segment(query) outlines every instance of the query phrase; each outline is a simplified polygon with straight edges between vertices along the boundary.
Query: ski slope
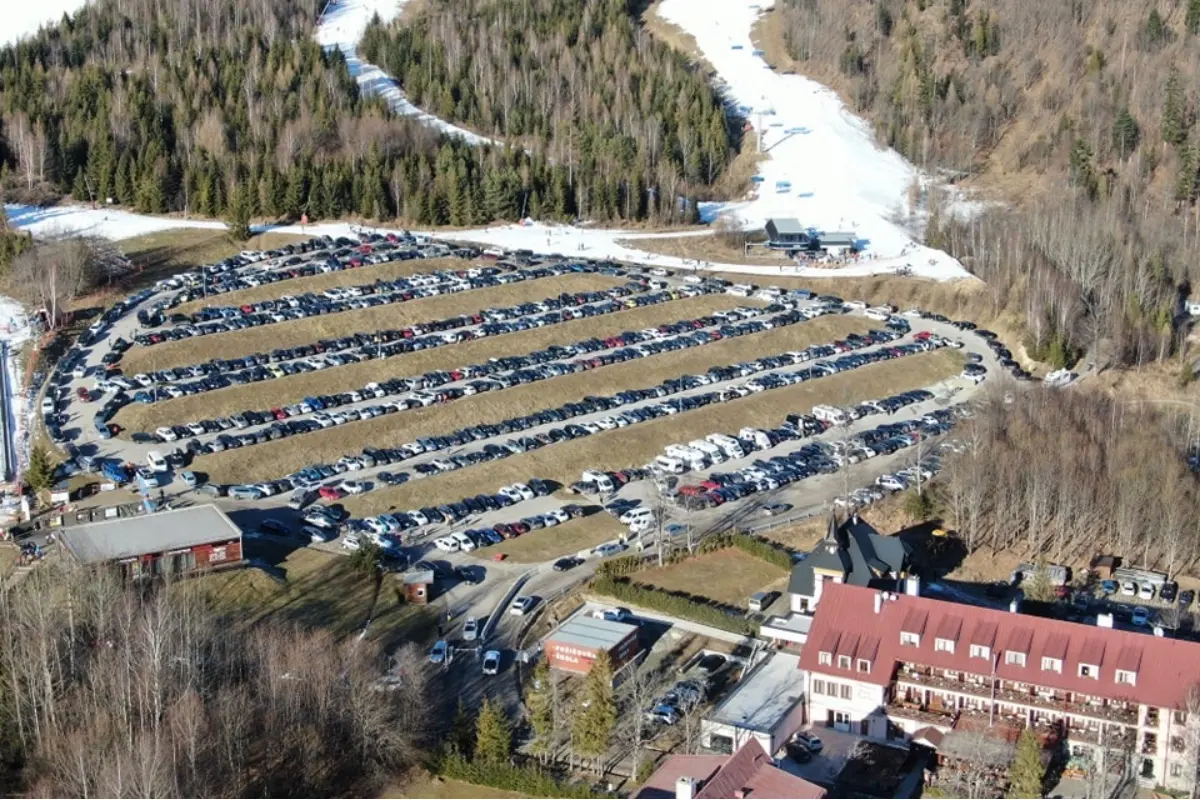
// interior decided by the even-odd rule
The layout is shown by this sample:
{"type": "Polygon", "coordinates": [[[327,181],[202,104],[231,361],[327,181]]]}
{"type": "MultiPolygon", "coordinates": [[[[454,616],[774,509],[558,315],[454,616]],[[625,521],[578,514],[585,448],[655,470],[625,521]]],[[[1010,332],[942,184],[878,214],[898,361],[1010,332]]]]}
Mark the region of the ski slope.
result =
{"type": "Polygon", "coordinates": [[[905,254],[914,272],[944,278],[965,277],[969,274],[949,255],[920,245],[902,223],[918,213],[906,200],[914,183],[923,184],[926,179],[897,152],[877,146],[867,122],[851,113],[831,89],[800,75],[783,75],[772,70],[751,43],[751,28],[763,11],[773,5],[773,0],[663,0],[659,14],[692,36],[718,74],[727,99],[747,117],[760,137],[765,157],[760,166],[756,197],[746,202],[714,204],[701,210],[708,220],[725,213],[734,214],[747,227],[761,227],[769,217],[793,217],[816,230],[856,232],[868,255],[889,261],[905,254]]]}
{"type": "Polygon", "coordinates": [[[315,36],[316,41],[327,49],[339,48],[346,59],[348,67],[363,92],[382,96],[395,114],[417,118],[421,122],[449,135],[459,136],[472,145],[497,143],[495,141],[454,125],[414,106],[403,93],[398,84],[379,67],[363,60],[358,56],[357,47],[373,17],[378,14],[385,23],[394,19],[409,0],[331,0],[319,19],[315,36]]]}

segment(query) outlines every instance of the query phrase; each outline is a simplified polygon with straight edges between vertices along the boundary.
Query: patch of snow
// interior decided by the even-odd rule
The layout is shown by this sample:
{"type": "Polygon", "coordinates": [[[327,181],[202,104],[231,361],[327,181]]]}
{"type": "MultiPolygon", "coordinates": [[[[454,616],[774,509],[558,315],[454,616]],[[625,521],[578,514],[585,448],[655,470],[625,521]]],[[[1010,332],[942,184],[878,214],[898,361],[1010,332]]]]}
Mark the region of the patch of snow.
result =
{"type": "Polygon", "coordinates": [[[226,226],[221,221],[172,217],[158,217],[138,214],[113,208],[93,208],[81,205],[66,205],[43,207],[6,204],[5,209],[10,225],[27,231],[37,238],[50,238],[70,234],[92,235],[111,240],[123,239],[160,231],[182,228],[194,228],[223,230],[226,226]]]}
{"type": "Polygon", "coordinates": [[[73,15],[90,0],[39,0],[39,2],[19,2],[12,0],[0,4],[3,11],[3,22],[0,26],[0,46],[6,46],[36,34],[41,27],[55,25],[61,21],[63,14],[73,15]]]}
{"type": "Polygon", "coordinates": [[[358,56],[357,47],[374,15],[378,14],[385,23],[395,18],[409,0],[330,0],[317,24],[316,41],[327,49],[338,48],[344,54],[349,69],[363,92],[382,96],[397,115],[416,117],[421,122],[449,135],[460,136],[471,145],[496,144],[495,140],[475,134],[419,109],[408,100],[396,82],[379,67],[363,60],[358,56]]]}
{"type": "Polygon", "coordinates": [[[752,200],[704,205],[700,214],[709,221],[723,214],[733,215],[746,227],[761,227],[770,217],[793,217],[818,230],[856,231],[867,252],[884,262],[906,257],[915,275],[936,273],[945,277],[969,277],[969,273],[947,254],[922,246],[899,220],[919,213],[907,206],[910,188],[924,180],[920,172],[895,151],[878,146],[867,123],[850,112],[832,90],[801,75],[784,75],[770,69],[761,55],[756,55],[750,37],[752,25],[774,0],[664,0],[659,14],[689,34],[720,76],[727,99],[735,106],[748,110],[747,118],[761,138],[764,155],[758,173],[762,179],[752,200]]]}

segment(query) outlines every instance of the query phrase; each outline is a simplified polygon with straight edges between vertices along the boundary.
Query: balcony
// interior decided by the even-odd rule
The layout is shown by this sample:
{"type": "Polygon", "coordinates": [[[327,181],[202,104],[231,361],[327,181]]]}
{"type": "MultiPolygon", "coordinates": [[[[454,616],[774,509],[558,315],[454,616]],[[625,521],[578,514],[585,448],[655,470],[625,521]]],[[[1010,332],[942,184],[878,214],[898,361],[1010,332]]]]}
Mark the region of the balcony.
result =
{"type": "Polygon", "coordinates": [[[956,713],[952,711],[939,711],[928,707],[922,708],[914,704],[899,700],[887,702],[885,711],[889,717],[902,718],[916,721],[923,724],[948,728],[952,726],[956,717],[956,713]]]}
{"type": "Polygon", "coordinates": [[[928,673],[923,673],[907,668],[902,668],[896,677],[898,683],[926,689],[943,690],[985,698],[991,698],[991,688],[987,682],[991,679],[986,679],[981,683],[974,683],[958,679],[951,679],[928,673]]]}
{"type": "Polygon", "coordinates": [[[1132,732],[1126,729],[1116,728],[1107,728],[1102,739],[1099,729],[1087,728],[1070,728],[1067,733],[1067,741],[1097,745],[1103,745],[1116,750],[1126,750],[1132,740],[1132,732]]]}

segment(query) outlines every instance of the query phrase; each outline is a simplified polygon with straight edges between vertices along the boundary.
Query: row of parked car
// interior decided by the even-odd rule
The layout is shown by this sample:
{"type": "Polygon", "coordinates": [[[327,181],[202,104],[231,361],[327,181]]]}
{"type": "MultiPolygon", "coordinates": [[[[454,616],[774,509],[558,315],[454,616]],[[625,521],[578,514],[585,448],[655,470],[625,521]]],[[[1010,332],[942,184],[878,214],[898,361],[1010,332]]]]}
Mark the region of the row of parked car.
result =
{"type": "MultiPolygon", "coordinates": [[[[737,324],[764,313],[764,309],[750,308],[719,312],[715,315],[669,323],[651,331],[630,331],[603,339],[593,338],[568,345],[556,345],[520,356],[511,356],[451,370],[435,370],[417,376],[370,383],[359,390],[307,398],[301,402],[263,410],[241,412],[227,417],[159,428],[154,435],[164,440],[271,423],[273,428],[283,429],[276,438],[329,427],[407,409],[425,407],[489,391],[561,376],[634,359],[709,343],[716,340],[764,329],[760,326],[737,324]],[[375,406],[337,411],[338,407],[401,394],[405,396],[375,406]],[[456,388],[446,385],[473,377],[477,378],[456,388]],[[721,326],[712,332],[696,330],[707,326],[721,326]],[[565,360],[578,356],[591,356],[573,361],[565,360]],[[311,414],[310,419],[293,419],[311,414]]],[[[242,445],[257,443],[261,436],[249,434],[242,437],[242,445]]]]}
{"type": "Polygon", "coordinates": [[[489,528],[477,528],[448,534],[434,540],[434,546],[444,552],[470,552],[478,548],[501,543],[506,539],[510,539],[538,529],[554,527],[558,525],[583,516],[583,508],[573,504],[560,507],[544,513],[530,515],[510,523],[498,523],[489,528]]]}
{"type": "MultiPolygon", "coordinates": [[[[649,399],[668,397],[722,379],[704,375],[670,379],[656,386],[640,390],[626,390],[609,397],[594,397],[493,424],[470,426],[448,436],[430,437],[398,448],[408,457],[586,415],[649,399]]],[[[478,450],[414,466],[414,471],[424,475],[436,474],[535,449],[548,444],[582,437],[707,405],[720,399],[716,392],[682,397],[667,403],[631,409],[595,422],[571,424],[532,436],[519,437],[504,444],[489,444],[478,450]]],[[[222,450],[234,443],[242,447],[242,437],[253,437],[255,443],[282,435],[279,427],[269,427],[262,431],[234,436],[219,437],[209,443],[189,442],[188,448],[192,453],[222,450]]],[[[804,319],[800,312],[786,311],[764,322],[754,320],[722,326],[729,335],[753,332],[782,319],[804,319]]],[[[738,366],[744,375],[771,368],[767,363],[752,362],[738,366]]],[[[303,486],[304,470],[289,477],[293,482],[303,486]]],[[[398,409],[398,404],[389,407],[388,414],[398,409]]],[[[305,469],[319,471],[324,464],[305,469]]]]}

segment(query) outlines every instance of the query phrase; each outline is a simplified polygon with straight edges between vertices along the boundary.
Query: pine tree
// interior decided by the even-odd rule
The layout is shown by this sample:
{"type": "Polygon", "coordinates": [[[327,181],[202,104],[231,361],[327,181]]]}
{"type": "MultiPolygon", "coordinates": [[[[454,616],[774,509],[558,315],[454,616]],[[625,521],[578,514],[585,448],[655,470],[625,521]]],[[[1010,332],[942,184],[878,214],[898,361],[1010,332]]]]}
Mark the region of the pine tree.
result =
{"type": "Polygon", "coordinates": [[[1043,796],[1043,783],[1045,771],[1042,759],[1042,747],[1032,727],[1025,727],[1017,743],[1015,758],[1010,766],[1008,798],[1039,798],[1043,796]]]}
{"type": "Polygon", "coordinates": [[[1094,200],[1098,187],[1097,179],[1092,161],[1093,154],[1090,147],[1083,138],[1076,138],[1070,154],[1070,174],[1072,183],[1082,188],[1094,200]]]}
{"type": "Polygon", "coordinates": [[[554,713],[551,681],[552,677],[547,659],[543,658],[536,665],[533,674],[533,685],[525,696],[529,722],[535,734],[534,747],[540,753],[546,753],[550,747],[554,732],[554,713]]]}
{"type": "Polygon", "coordinates": [[[510,759],[512,738],[507,721],[501,712],[493,706],[489,698],[484,697],[476,723],[476,735],[474,753],[474,760],[493,765],[507,764],[510,759]]]}
{"type": "Polygon", "coordinates": [[[239,184],[233,191],[228,208],[227,223],[230,237],[235,241],[241,242],[249,239],[252,234],[249,226],[251,213],[249,191],[245,185],[239,184]]]}
{"type": "Polygon", "coordinates": [[[1186,144],[1180,151],[1180,159],[1175,188],[1175,197],[1177,201],[1190,204],[1195,201],[1197,194],[1198,169],[1200,169],[1200,155],[1195,144],[1186,144]]]}
{"type": "Polygon", "coordinates": [[[1140,127],[1127,106],[1122,108],[1113,124],[1112,136],[1113,146],[1120,158],[1125,159],[1137,148],[1140,140],[1140,127]]]}
{"type": "Polygon", "coordinates": [[[1185,27],[1188,33],[1192,35],[1200,34],[1200,0],[1188,0],[1188,3],[1185,18],[1185,27]]]}
{"type": "Polygon", "coordinates": [[[600,759],[609,748],[617,721],[617,711],[612,689],[613,673],[611,661],[607,653],[602,652],[595,659],[587,676],[583,696],[584,704],[573,714],[572,737],[574,750],[582,755],[600,759]]]}
{"type": "Polygon", "coordinates": [[[47,451],[42,446],[34,446],[31,451],[29,465],[25,473],[25,479],[30,488],[36,492],[45,490],[51,487],[53,480],[54,466],[47,451]]]}
{"type": "Polygon", "coordinates": [[[475,735],[475,726],[460,697],[452,723],[450,737],[447,744],[451,750],[467,758],[471,756],[475,735]]]}
{"type": "Polygon", "coordinates": [[[1169,73],[1165,90],[1165,97],[1162,115],[1162,136],[1164,141],[1170,144],[1180,145],[1187,139],[1187,132],[1185,116],[1186,111],[1184,97],[1179,75],[1176,69],[1172,68],[1169,73]]]}

